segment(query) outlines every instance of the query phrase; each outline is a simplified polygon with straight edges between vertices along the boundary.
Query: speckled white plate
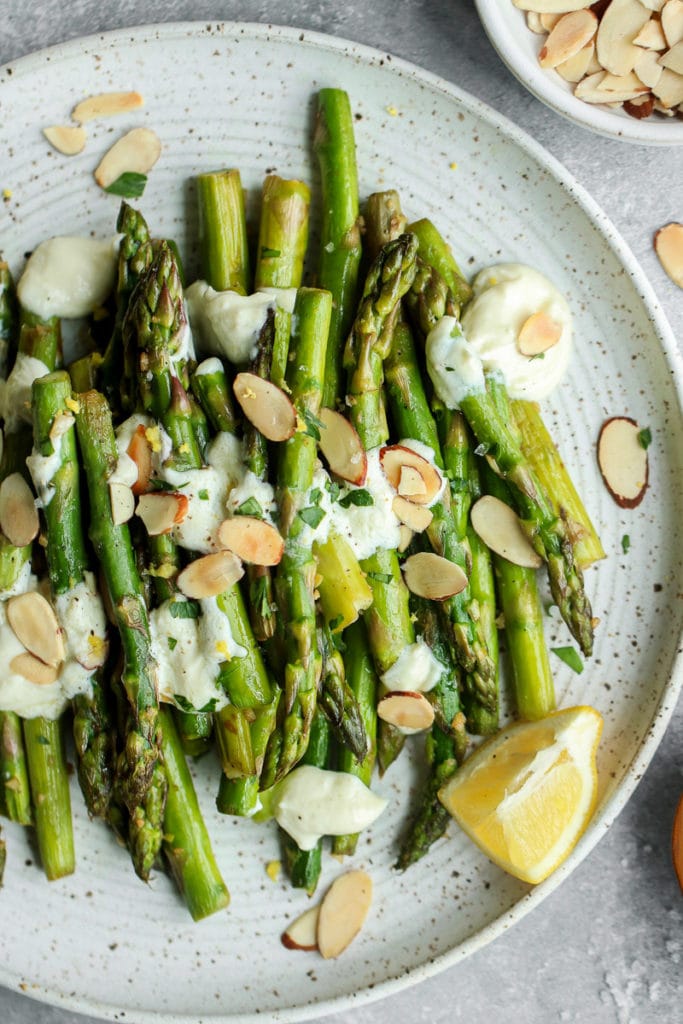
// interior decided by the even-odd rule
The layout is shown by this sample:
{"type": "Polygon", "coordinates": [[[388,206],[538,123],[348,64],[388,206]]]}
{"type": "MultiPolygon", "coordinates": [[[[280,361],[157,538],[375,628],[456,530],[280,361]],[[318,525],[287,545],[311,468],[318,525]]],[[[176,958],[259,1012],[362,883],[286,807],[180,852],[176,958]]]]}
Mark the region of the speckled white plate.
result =
{"type": "MultiPolygon", "coordinates": [[[[569,297],[575,316],[577,345],[570,375],[547,408],[547,417],[604,539],[609,558],[588,574],[587,586],[600,621],[594,658],[580,677],[555,660],[557,694],[562,705],[590,702],[606,716],[600,756],[600,803],[592,825],[564,867],[534,891],[497,870],[455,829],[433,849],[429,861],[400,876],[391,869],[417,771],[407,756],[376,787],[390,798],[390,808],[361,841],[355,863],[371,872],[375,887],[374,907],[360,936],[338,963],[284,950],[278,939],[285,923],[307,906],[306,896],[268,878],[264,865],[279,854],[272,828],[218,816],[212,808],[218,769],[211,757],[198,766],[198,790],[232,899],[230,910],[195,926],[164,875],[145,888],[105,828],[88,820],[74,784],[77,874],[49,885],[35,865],[27,835],[9,826],[7,880],[0,896],[0,982],[55,1004],[117,1020],[156,1021],[299,1020],[388,994],[457,962],[495,937],[539,903],[588,854],[632,792],[662,735],[680,683],[677,657],[682,615],[681,545],[671,543],[683,518],[681,372],[673,339],[645,277],[605,216],[552,157],[481,103],[428,73],[361,46],[293,30],[253,26],[196,24],[130,30],[70,43],[0,68],[0,187],[9,191],[0,211],[2,250],[19,272],[24,254],[50,233],[111,233],[119,202],[97,190],[90,176],[103,151],[122,130],[137,123],[152,126],[163,138],[164,154],[150,177],[142,205],[154,232],[177,238],[192,273],[196,255],[194,173],[222,166],[237,166],[254,192],[269,169],[317,180],[309,162],[313,96],[321,85],[347,88],[355,111],[361,192],[397,186],[409,215],[431,217],[442,227],[469,272],[496,260],[524,260],[543,268],[569,297]],[[625,412],[653,430],[650,491],[639,510],[624,513],[611,502],[595,468],[594,443],[603,418],[625,412]],[[65,121],[76,100],[103,89],[142,91],[146,107],[134,116],[88,125],[89,142],[82,156],[64,159],[46,146],[41,127],[65,121]],[[624,533],[632,540],[627,556],[621,552],[624,533]]],[[[343,869],[328,857],[321,890],[343,869]]],[[[549,633],[568,643],[564,627],[550,625],[549,633]]]]}
{"type": "Polygon", "coordinates": [[[587,103],[574,96],[574,86],[565,81],[555,70],[542,68],[538,61],[538,55],[546,36],[533,33],[526,24],[525,12],[515,7],[511,0],[475,0],[475,5],[490,42],[508,68],[531,93],[553,110],[574,123],[604,136],[628,142],[655,146],[664,145],[683,145],[683,123],[680,118],[654,115],[638,121],[619,108],[587,103]]]}

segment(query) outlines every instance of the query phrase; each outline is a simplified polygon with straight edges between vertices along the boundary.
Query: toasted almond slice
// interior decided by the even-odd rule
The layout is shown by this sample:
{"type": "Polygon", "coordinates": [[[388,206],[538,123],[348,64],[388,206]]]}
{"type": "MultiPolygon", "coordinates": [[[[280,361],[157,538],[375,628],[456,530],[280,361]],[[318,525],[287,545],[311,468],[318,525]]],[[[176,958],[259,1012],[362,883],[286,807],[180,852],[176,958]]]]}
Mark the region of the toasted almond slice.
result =
{"type": "Polygon", "coordinates": [[[676,109],[681,109],[679,108],[673,109],[665,106],[661,103],[659,99],[655,98],[654,106],[654,110],[663,115],[670,118],[676,116],[676,109]]]}
{"type": "Polygon", "coordinates": [[[17,472],[7,476],[0,484],[0,528],[9,542],[16,547],[22,547],[30,543],[39,533],[39,519],[32,491],[23,476],[17,472]]]}
{"type": "Polygon", "coordinates": [[[527,27],[536,34],[545,34],[545,30],[541,22],[539,14],[530,10],[526,15],[527,27]]]}
{"type": "Polygon", "coordinates": [[[652,91],[665,108],[672,109],[683,103],[683,76],[664,68],[656,85],[652,87],[652,91]]]}
{"type": "Polygon", "coordinates": [[[284,540],[276,528],[269,523],[255,517],[243,516],[236,516],[223,521],[218,530],[217,537],[220,545],[234,553],[245,562],[261,566],[275,566],[281,561],[284,549],[284,540]]]}
{"type": "Polygon", "coordinates": [[[31,591],[11,598],[6,605],[7,620],[16,637],[30,653],[46,664],[55,667],[63,661],[65,653],[62,632],[52,606],[38,591],[31,591]]]}
{"type": "Polygon", "coordinates": [[[320,432],[320,449],[332,473],[341,478],[358,486],[365,483],[367,472],[367,456],[357,431],[347,418],[334,410],[326,408],[320,411],[319,418],[322,425],[320,432]]]}
{"type": "Polygon", "coordinates": [[[12,671],[32,683],[39,685],[48,685],[54,683],[58,677],[58,668],[47,664],[29,653],[25,652],[15,656],[9,666],[12,671]]]}
{"type": "Polygon", "coordinates": [[[521,355],[532,356],[545,352],[559,342],[563,329],[561,324],[554,320],[542,310],[528,317],[520,329],[517,345],[521,355]]]}
{"type": "Polygon", "coordinates": [[[673,47],[683,39],[683,0],[669,0],[661,9],[661,24],[668,46],[673,47]]]}
{"type": "Polygon", "coordinates": [[[95,180],[101,188],[106,189],[119,179],[125,173],[147,174],[153,167],[161,155],[161,142],[156,133],[149,128],[135,128],[117,140],[104,156],[94,173],[95,180]]]}
{"type": "Polygon", "coordinates": [[[282,944],[288,949],[293,950],[313,951],[318,949],[317,932],[319,913],[319,904],[309,908],[295,920],[290,923],[281,937],[282,944]]]}
{"type": "Polygon", "coordinates": [[[249,372],[241,372],[236,375],[233,384],[234,393],[247,419],[267,439],[275,442],[286,441],[296,432],[297,420],[296,411],[289,397],[279,388],[271,382],[249,372]]]}
{"type": "Polygon", "coordinates": [[[86,132],[82,127],[73,125],[55,125],[43,129],[43,133],[50,145],[59,152],[67,156],[76,155],[84,150],[86,139],[86,132]]]}
{"type": "MultiPolygon", "coordinates": [[[[632,71],[627,74],[622,76],[614,75],[610,73],[606,73],[598,88],[600,92],[611,93],[620,93],[637,91],[644,83],[640,80],[635,72],[632,71]]],[[[606,101],[612,98],[608,95],[605,96],[606,101]]]]}
{"type": "Polygon", "coordinates": [[[601,19],[597,33],[596,42],[598,60],[605,69],[615,75],[622,76],[633,70],[639,49],[631,42],[650,18],[650,12],[637,0],[612,0],[601,19]]]}
{"type": "Polygon", "coordinates": [[[422,693],[413,691],[393,691],[386,694],[377,704],[377,714],[379,718],[409,734],[420,732],[430,728],[433,723],[435,715],[433,706],[422,693]]]}
{"type": "Polygon", "coordinates": [[[135,513],[135,500],[133,492],[131,488],[125,484],[119,483],[113,483],[109,485],[109,490],[112,518],[114,525],[121,525],[129,521],[135,513]]]}
{"type": "Polygon", "coordinates": [[[558,22],[565,14],[559,13],[552,13],[544,12],[539,15],[539,17],[541,24],[544,30],[549,33],[553,30],[558,22]]]}
{"type": "Polygon", "coordinates": [[[622,94],[615,92],[606,93],[598,88],[607,73],[602,70],[585,78],[577,85],[574,94],[577,98],[589,103],[605,103],[609,101],[620,103],[633,99],[647,91],[647,86],[643,85],[636,90],[627,91],[622,94]]]}
{"type": "Polygon", "coordinates": [[[461,568],[449,560],[431,552],[420,552],[408,557],[402,566],[407,587],[414,594],[431,600],[444,600],[464,590],[468,582],[467,576],[461,568]]]}
{"type": "Polygon", "coordinates": [[[189,564],[177,577],[177,586],[186,597],[197,599],[216,596],[226,591],[244,575],[244,570],[239,558],[232,551],[220,551],[199,558],[189,564]]]}
{"type": "Polygon", "coordinates": [[[182,523],[187,513],[189,505],[187,496],[175,493],[156,493],[144,494],[139,499],[136,513],[142,520],[149,536],[154,536],[170,532],[174,525],[182,523]]]}
{"type": "Polygon", "coordinates": [[[415,467],[411,466],[403,465],[400,470],[399,480],[397,488],[398,494],[404,497],[418,500],[426,495],[427,489],[424,479],[421,474],[415,467]]]}
{"type": "Polygon", "coordinates": [[[661,24],[661,22],[651,18],[643,27],[633,41],[635,45],[648,49],[659,51],[667,49],[667,44],[661,24]]]}
{"type": "Polygon", "coordinates": [[[393,501],[392,508],[394,513],[401,522],[403,524],[408,527],[411,533],[421,533],[429,526],[433,518],[433,514],[429,508],[416,504],[412,501],[400,496],[396,496],[393,501]]]}
{"type": "Polygon", "coordinates": [[[358,870],[346,873],[335,880],[328,890],[320,906],[317,929],[317,942],[320,953],[326,959],[336,958],[346,949],[361,929],[370,907],[372,898],[372,882],[367,873],[358,870]]]}
{"type": "MultiPolygon", "coordinates": [[[[400,527],[400,538],[397,550],[401,553],[405,552],[409,547],[414,535],[413,530],[409,528],[406,524],[402,523],[400,527]]],[[[405,502],[410,505],[414,508],[413,504],[405,502]]]]}
{"type": "Polygon", "coordinates": [[[679,799],[675,813],[672,831],[672,857],[674,868],[681,890],[683,890],[683,793],[679,799]]]}
{"type": "Polygon", "coordinates": [[[642,6],[653,12],[660,12],[664,5],[667,0],[640,0],[642,6]]]}
{"type": "Polygon", "coordinates": [[[555,13],[560,15],[567,12],[589,7],[591,6],[591,0],[513,0],[514,7],[526,11],[533,11],[542,15],[555,13]]]}
{"type": "Polygon", "coordinates": [[[75,121],[83,123],[91,120],[128,112],[143,106],[144,102],[143,97],[137,92],[132,91],[128,92],[113,92],[90,96],[76,105],[71,112],[71,116],[75,121]]]}
{"type": "Polygon", "coordinates": [[[573,83],[578,83],[583,77],[589,73],[589,67],[594,56],[595,50],[594,43],[590,43],[567,60],[556,66],[555,70],[567,81],[573,83]]]}
{"type": "Polygon", "coordinates": [[[659,63],[664,67],[674,72],[679,75],[683,75],[683,41],[680,41],[670,49],[659,57],[659,63]]]}
{"type": "Polygon", "coordinates": [[[647,93],[633,100],[624,102],[623,107],[624,111],[629,115],[637,119],[643,119],[648,117],[652,114],[654,107],[654,98],[651,93],[647,93]]]}
{"type": "Polygon", "coordinates": [[[628,417],[613,417],[603,423],[598,440],[597,451],[599,468],[608,490],[618,505],[623,508],[634,508],[642,502],[648,483],[648,460],[647,451],[640,442],[640,429],[636,421],[628,417]]]}
{"type": "Polygon", "coordinates": [[[683,224],[676,222],[672,222],[656,231],[654,238],[654,247],[663,268],[674,283],[683,289],[683,224]]]}
{"type": "Polygon", "coordinates": [[[575,55],[587,45],[593,38],[597,29],[598,21],[594,13],[589,8],[564,15],[557,22],[539,53],[539,62],[543,68],[553,68],[575,55]]]}
{"type": "Polygon", "coordinates": [[[132,488],[133,494],[138,495],[144,494],[148,489],[152,473],[152,448],[147,433],[147,428],[141,423],[134,432],[127,450],[127,455],[136,463],[138,474],[137,479],[132,488]]]}
{"type": "Polygon", "coordinates": [[[384,472],[392,487],[398,492],[401,480],[402,470],[406,467],[416,470],[423,480],[425,487],[424,493],[405,495],[418,504],[428,505],[434,500],[441,487],[441,477],[434,465],[410,448],[400,445],[384,446],[380,451],[380,462],[384,472]]]}
{"type": "Polygon", "coordinates": [[[604,70],[598,59],[595,43],[593,41],[591,57],[585,74],[588,76],[595,74],[604,70]]]}
{"type": "Polygon", "coordinates": [[[635,73],[641,82],[646,85],[651,89],[656,86],[663,72],[663,69],[659,62],[657,53],[652,50],[643,50],[637,59],[635,65],[635,73]]]}
{"type": "Polygon", "coordinates": [[[489,548],[515,565],[530,568],[538,568],[542,563],[542,559],[533,548],[516,514],[506,503],[491,495],[485,495],[474,504],[471,510],[471,520],[473,529],[489,548]]]}

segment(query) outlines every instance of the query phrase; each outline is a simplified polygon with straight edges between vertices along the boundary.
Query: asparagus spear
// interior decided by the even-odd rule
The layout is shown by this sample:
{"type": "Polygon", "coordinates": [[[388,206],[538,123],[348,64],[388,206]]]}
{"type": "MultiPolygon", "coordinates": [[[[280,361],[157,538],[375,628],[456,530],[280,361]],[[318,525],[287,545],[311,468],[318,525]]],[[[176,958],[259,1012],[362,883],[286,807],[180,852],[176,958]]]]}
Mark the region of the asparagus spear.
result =
{"type": "Polygon", "coordinates": [[[350,750],[360,763],[369,753],[371,742],[366,730],[362,709],[354,691],[347,683],[344,662],[328,626],[321,620],[318,631],[318,646],[323,658],[319,704],[329,721],[340,744],[350,750]]]}
{"type": "MultiPolygon", "coordinates": [[[[416,244],[412,236],[404,235],[383,248],[374,261],[367,275],[362,298],[345,351],[344,360],[348,375],[348,399],[351,419],[366,450],[384,443],[389,438],[383,399],[383,361],[387,355],[402,296],[410,287],[415,271],[416,244]]],[[[373,603],[364,614],[370,646],[378,674],[382,675],[397,659],[406,646],[414,642],[414,632],[408,605],[408,592],[402,579],[396,552],[381,549],[361,564],[373,592],[373,603]]],[[[399,753],[404,737],[395,727],[381,723],[378,743],[378,757],[381,770],[385,771],[399,753]]]]}
{"type": "Polygon", "coordinates": [[[333,302],[323,394],[323,406],[334,408],[342,392],[343,370],[343,348],[353,321],[362,248],[361,243],[357,175],[352,114],[348,94],[340,89],[325,88],[319,91],[313,148],[318,160],[321,179],[321,204],[322,218],[318,280],[319,286],[331,292],[333,302]]]}
{"type": "Polygon", "coordinates": [[[244,198],[239,171],[233,169],[199,175],[196,179],[198,200],[200,250],[202,255],[202,270],[205,280],[217,291],[231,290],[247,295],[250,277],[244,198]]]}
{"type": "MultiPolygon", "coordinates": [[[[590,604],[584,589],[582,572],[574,556],[572,542],[565,519],[556,515],[550,502],[522,451],[511,426],[500,414],[488,389],[473,389],[460,401],[460,406],[479,444],[495,460],[499,473],[509,483],[518,513],[524,522],[531,541],[540,556],[546,561],[552,594],[566,622],[586,657],[592,652],[593,626],[590,604]]],[[[431,266],[421,264],[408,299],[413,316],[424,337],[446,315],[453,317],[452,336],[456,339],[462,335],[455,313],[455,303],[444,281],[431,266]]]]}
{"type": "MultiPolygon", "coordinates": [[[[296,888],[304,888],[310,897],[314,894],[321,872],[322,838],[318,840],[312,850],[304,851],[299,848],[295,840],[284,831],[280,830],[281,845],[285,867],[292,884],[296,888]]],[[[331,751],[330,724],[322,709],[318,707],[315,712],[311,726],[308,746],[299,763],[321,768],[327,768],[331,751]]]]}
{"type": "MultiPolygon", "coordinates": [[[[280,529],[285,541],[284,553],[276,574],[276,593],[285,625],[284,716],[268,747],[262,782],[264,788],[272,785],[281,778],[300,760],[308,744],[321,666],[316,640],[315,580],[316,564],[307,535],[308,529],[304,512],[308,508],[317,454],[317,442],[312,433],[305,429],[297,431],[282,447],[278,473],[278,506],[280,510],[280,529]]],[[[330,321],[332,298],[329,292],[313,289],[299,289],[295,309],[296,328],[290,343],[295,356],[288,365],[287,384],[301,424],[317,417],[321,404],[326,344],[330,321]]]]}
{"type": "MultiPolygon", "coordinates": [[[[46,528],[48,568],[53,596],[63,594],[84,580],[88,564],[82,521],[79,468],[74,427],[61,434],[57,452],[50,435],[57,417],[71,417],[71,384],[69,373],[57,371],[33,383],[34,448],[39,454],[50,456],[57,454],[59,464],[51,479],[52,498],[43,508],[46,528]]],[[[90,815],[106,818],[112,793],[115,753],[113,728],[106,695],[103,689],[101,674],[94,672],[91,681],[91,693],[78,695],[74,701],[74,735],[77,750],[79,781],[90,815]]]]}

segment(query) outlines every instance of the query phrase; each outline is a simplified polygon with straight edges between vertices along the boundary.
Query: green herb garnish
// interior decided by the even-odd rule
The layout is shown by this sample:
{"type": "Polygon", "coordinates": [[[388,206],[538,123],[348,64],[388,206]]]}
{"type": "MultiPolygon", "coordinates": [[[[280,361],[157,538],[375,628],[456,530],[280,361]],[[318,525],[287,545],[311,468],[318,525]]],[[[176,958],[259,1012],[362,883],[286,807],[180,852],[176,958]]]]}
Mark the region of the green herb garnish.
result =
{"type": "Polygon", "coordinates": [[[143,174],[135,172],[124,172],[110,185],[104,189],[107,193],[129,199],[134,199],[139,198],[143,195],[147,181],[147,176],[143,174]]]}
{"type": "Polygon", "coordinates": [[[309,506],[300,510],[298,514],[302,521],[314,529],[318,526],[326,514],[325,511],[318,506],[309,506]]]}
{"type": "Polygon", "coordinates": [[[174,601],[169,605],[169,610],[172,617],[177,618],[182,618],[195,619],[199,617],[200,612],[200,608],[198,603],[194,601],[174,601]]]}
{"type": "Polygon", "coordinates": [[[169,650],[173,651],[177,645],[177,638],[170,636],[168,636],[167,639],[169,650]]]}
{"type": "Polygon", "coordinates": [[[646,451],[650,445],[652,441],[652,436],[651,429],[648,427],[639,431],[638,436],[638,441],[641,447],[646,451]]]}
{"type": "Polygon", "coordinates": [[[367,571],[367,577],[381,583],[388,584],[392,582],[393,578],[391,574],[378,572],[374,571],[367,571]]]}
{"type": "Polygon", "coordinates": [[[584,667],[581,657],[575,648],[569,646],[563,647],[551,648],[551,651],[576,673],[581,674],[584,667]]]}
{"type": "Polygon", "coordinates": [[[236,508],[234,515],[255,517],[262,519],[264,518],[264,513],[262,508],[258,501],[252,496],[236,508]]]}
{"type": "Polygon", "coordinates": [[[623,553],[626,554],[629,550],[631,545],[630,536],[628,535],[624,535],[621,540],[621,545],[623,553]]]}
{"type": "Polygon", "coordinates": [[[374,500],[368,489],[360,488],[350,491],[343,497],[339,501],[340,506],[347,509],[351,506],[364,507],[373,506],[374,500]]]}

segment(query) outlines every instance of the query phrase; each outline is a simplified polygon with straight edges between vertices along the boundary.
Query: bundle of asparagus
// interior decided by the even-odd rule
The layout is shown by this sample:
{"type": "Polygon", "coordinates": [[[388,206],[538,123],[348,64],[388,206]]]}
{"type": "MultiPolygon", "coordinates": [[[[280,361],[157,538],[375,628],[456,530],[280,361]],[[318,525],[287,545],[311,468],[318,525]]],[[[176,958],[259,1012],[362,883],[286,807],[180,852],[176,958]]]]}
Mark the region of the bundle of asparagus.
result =
{"type": "Polygon", "coordinates": [[[552,596],[585,655],[591,653],[593,625],[581,569],[603,554],[593,528],[533,404],[510,400],[499,377],[465,393],[457,409],[438,397],[429,375],[431,330],[445,323],[457,343],[458,315],[472,295],[445,242],[429,220],[407,225],[395,192],[374,194],[360,218],[351,108],[345,92],[321,90],[313,146],[320,165],[322,224],[316,287],[302,287],[310,195],[306,183],[270,175],[265,179],[253,280],[242,183],[236,170],[200,175],[197,184],[203,280],[184,290],[174,245],[153,239],[142,215],[123,202],[113,318],[108,343],[62,370],[58,319],[44,320],[17,306],[9,270],[0,260],[0,357],[31,369],[31,396],[4,387],[5,440],[0,491],[0,625],[21,648],[9,668],[25,687],[54,687],[54,703],[29,710],[0,687],[0,813],[36,830],[48,878],[73,871],[73,845],[62,724],[71,713],[79,780],[90,814],[107,820],[130,851],[136,872],[145,881],[156,864],[166,864],[196,920],[227,906],[229,897],[212,852],[186,760],[217,747],[221,769],[216,801],[219,812],[244,816],[272,812],[282,825],[283,858],[293,884],[313,893],[321,872],[322,836],[331,834],[336,855],[353,854],[360,831],[382,808],[369,791],[375,763],[386,772],[413,731],[423,734],[428,776],[400,845],[397,865],[406,869],[446,832],[448,817],[437,794],[465,757],[468,735],[495,732],[499,718],[498,600],[519,716],[540,718],[555,707],[535,572],[490,549],[472,525],[471,508],[485,493],[516,512],[534,558],[547,564],[552,596]],[[29,466],[42,516],[41,534],[26,473],[29,466]],[[64,610],[79,602],[91,611],[77,620],[64,610]]]}

